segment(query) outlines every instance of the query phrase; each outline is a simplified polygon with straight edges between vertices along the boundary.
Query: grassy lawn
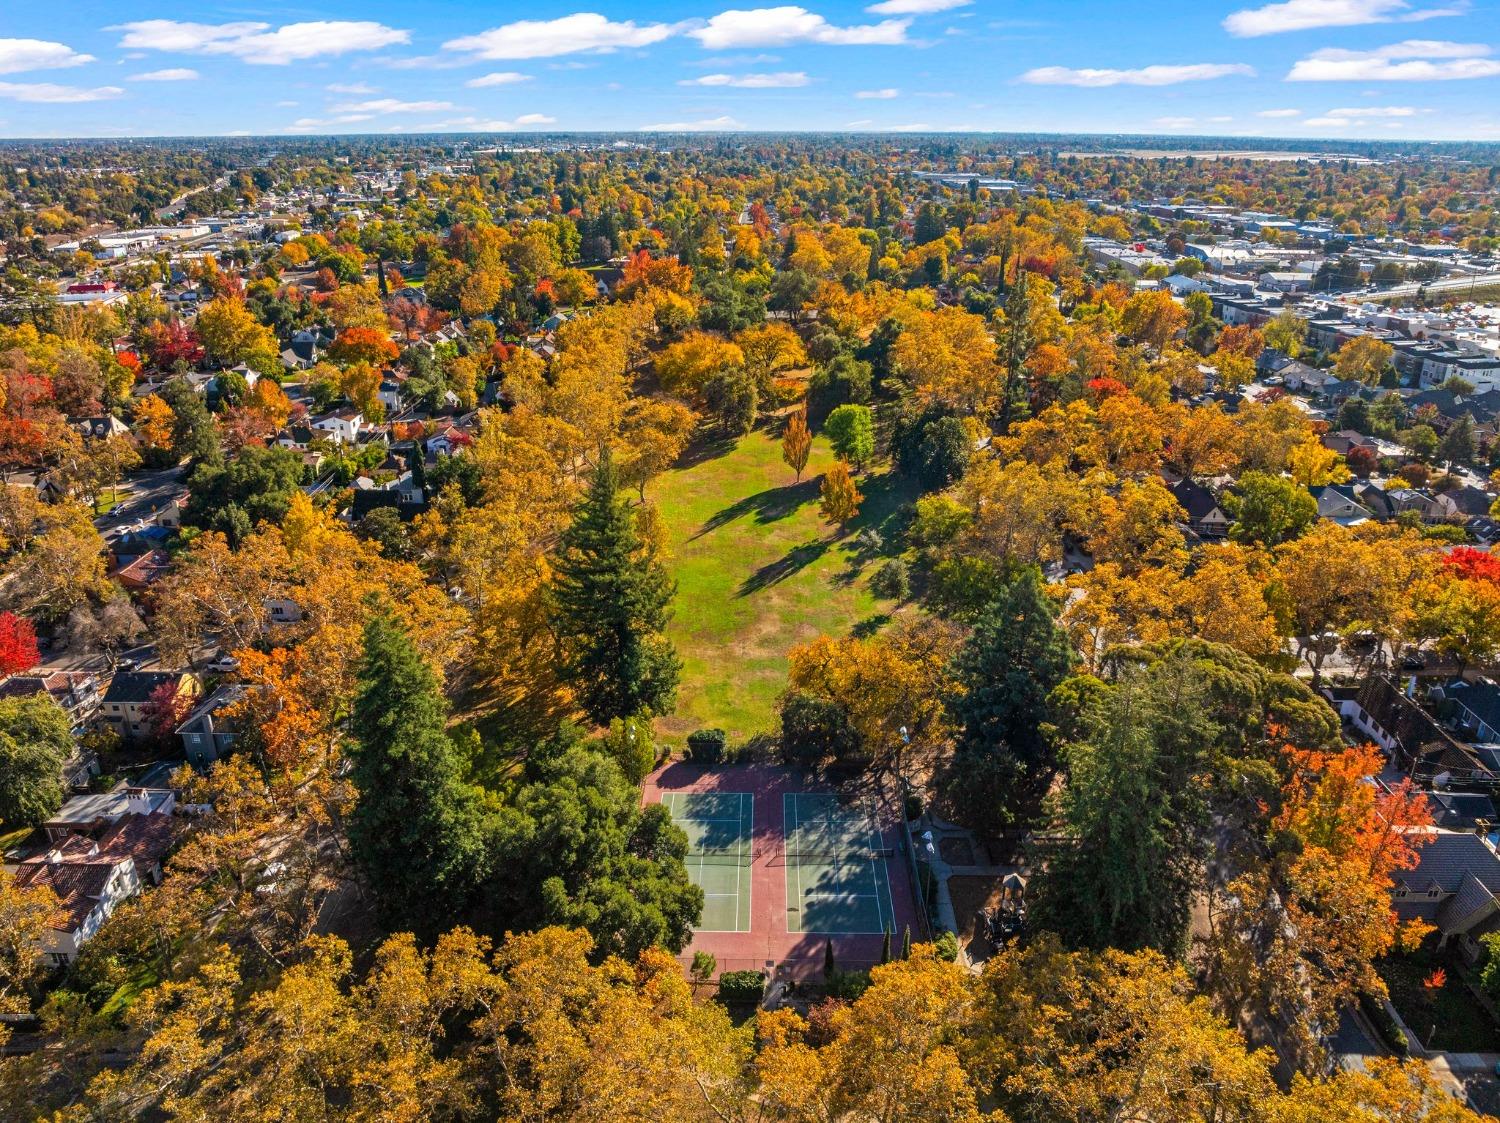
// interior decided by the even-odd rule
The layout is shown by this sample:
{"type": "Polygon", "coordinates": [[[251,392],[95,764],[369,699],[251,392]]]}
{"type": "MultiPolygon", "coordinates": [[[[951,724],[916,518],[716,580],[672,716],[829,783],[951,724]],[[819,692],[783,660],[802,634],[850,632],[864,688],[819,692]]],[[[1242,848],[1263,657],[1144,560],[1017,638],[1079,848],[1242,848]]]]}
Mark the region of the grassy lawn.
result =
{"type": "Polygon", "coordinates": [[[853,539],[864,527],[879,527],[890,544],[892,516],[916,495],[905,483],[888,474],[871,474],[856,481],[865,498],[859,516],[842,535],[818,514],[819,479],[832,457],[825,440],[817,439],[800,485],[780,458],[780,441],[759,430],[726,449],[711,449],[651,483],[646,496],[659,507],[668,533],[671,571],[679,584],[670,634],[684,663],[676,714],[658,723],[664,738],[679,744],[694,728],[725,728],[734,744],[775,728],[774,702],[785,688],[789,649],[823,634],[844,636],[857,626],[878,627],[895,605],[877,600],[865,585],[879,558],[862,556],[853,539]]]}
{"type": "Polygon", "coordinates": [[[1435,968],[1446,963],[1447,957],[1435,948],[1435,940],[1430,938],[1416,953],[1409,955],[1393,954],[1377,962],[1377,969],[1387,985],[1391,1001],[1407,1024],[1429,1049],[1465,1052],[1500,1052],[1500,1029],[1467,989],[1454,964],[1448,963],[1445,986],[1435,990],[1423,985],[1435,968]]]}
{"type": "Polygon", "coordinates": [[[5,852],[18,845],[28,837],[34,828],[27,826],[12,829],[5,825],[0,823],[0,854],[4,854],[5,852]]]}

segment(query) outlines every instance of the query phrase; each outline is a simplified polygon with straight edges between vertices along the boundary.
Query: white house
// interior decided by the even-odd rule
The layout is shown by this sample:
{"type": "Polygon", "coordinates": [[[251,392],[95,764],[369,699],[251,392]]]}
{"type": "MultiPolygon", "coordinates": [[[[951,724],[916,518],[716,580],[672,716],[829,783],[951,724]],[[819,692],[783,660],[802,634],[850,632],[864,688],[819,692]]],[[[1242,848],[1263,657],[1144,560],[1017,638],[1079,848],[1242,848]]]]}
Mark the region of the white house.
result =
{"type": "Polygon", "coordinates": [[[312,421],[313,428],[328,434],[336,444],[353,444],[357,442],[359,434],[364,425],[363,413],[351,405],[333,411],[312,421]]]}

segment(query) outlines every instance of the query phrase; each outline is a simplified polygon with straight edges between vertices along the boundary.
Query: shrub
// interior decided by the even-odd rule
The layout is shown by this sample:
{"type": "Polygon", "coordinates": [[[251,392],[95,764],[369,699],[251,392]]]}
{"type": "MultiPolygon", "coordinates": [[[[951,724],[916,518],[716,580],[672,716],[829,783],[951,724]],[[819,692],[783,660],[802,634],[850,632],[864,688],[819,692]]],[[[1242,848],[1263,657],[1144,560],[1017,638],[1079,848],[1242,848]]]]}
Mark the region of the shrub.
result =
{"type": "Polygon", "coordinates": [[[924,803],[922,797],[915,793],[911,793],[906,796],[905,803],[905,817],[908,822],[918,819],[924,811],[924,803]]]}
{"type": "Polygon", "coordinates": [[[1400,1057],[1409,1056],[1410,1044],[1405,1034],[1396,1023],[1385,1004],[1378,999],[1366,994],[1360,994],[1361,1009],[1385,1043],[1389,1047],[1400,1057]]]}
{"type": "Polygon", "coordinates": [[[850,1002],[857,1000],[870,986],[871,979],[868,971],[848,971],[834,970],[825,979],[825,992],[829,998],[850,1002]]]}
{"type": "Polygon", "coordinates": [[[689,757],[693,762],[704,765],[712,765],[722,763],[727,759],[727,735],[723,729],[699,729],[687,737],[687,749],[689,757]]]}
{"type": "Polygon", "coordinates": [[[956,935],[950,931],[942,931],[934,941],[934,948],[937,954],[946,961],[953,962],[957,960],[959,947],[956,935]]]}
{"type": "Polygon", "coordinates": [[[743,970],[722,973],[719,979],[718,997],[723,1002],[733,1004],[758,1004],[764,995],[766,976],[763,972],[755,970],[743,970]]]}
{"type": "Polygon", "coordinates": [[[611,721],[608,731],[601,739],[602,747],[607,755],[615,761],[632,784],[639,785],[650,772],[656,762],[656,750],[652,725],[648,717],[629,717],[623,719],[617,718],[611,721]]]}
{"type": "Polygon", "coordinates": [[[695,983],[707,983],[712,977],[717,968],[716,957],[702,949],[694,952],[690,970],[690,974],[695,983]]]}
{"type": "Polygon", "coordinates": [[[888,560],[879,567],[872,576],[870,582],[871,591],[878,597],[897,600],[905,600],[910,594],[910,579],[909,568],[904,560],[897,558],[888,560]]]}
{"type": "Polygon", "coordinates": [[[846,755],[856,743],[856,737],[841,706],[834,702],[805,692],[793,691],[784,698],[781,705],[781,746],[783,758],[789,763],[812,765],[819,763],[829,755],[846,755]]]}

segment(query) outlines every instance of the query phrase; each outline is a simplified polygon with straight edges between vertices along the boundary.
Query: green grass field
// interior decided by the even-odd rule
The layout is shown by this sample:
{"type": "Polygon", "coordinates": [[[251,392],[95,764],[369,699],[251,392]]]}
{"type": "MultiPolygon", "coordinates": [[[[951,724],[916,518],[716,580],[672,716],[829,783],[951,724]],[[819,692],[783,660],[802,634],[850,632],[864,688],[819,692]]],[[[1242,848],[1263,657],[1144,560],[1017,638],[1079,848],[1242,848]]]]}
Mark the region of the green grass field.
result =
{"type": "Polygon", "coordinates": [[[774,702],[786,686],[788,650],[822,634],[844,636],[857,626],[877,626],[895,605],[877,600],[865,585],[879,558],[862,557],[853,539],[866,526],[881,528],[890,546],[889,522],[901,504],[913,498],[905,484],[889,474],[864,475],[856,481],[865,498],[859,516],[842,535],[818,513],[819,480],[832,457],[825,440],[817,439],[800,486],[781,459],[779,439],[757,430],[726,451],[716,449],[688,457],[684,465],[651,483],[646,497],[659,507],[668,532],[669,566],[679,585],[670,633],[684,664],[676,714],[658,723],[664,738],[677,744],[694,728],[722,727],[736,743],[775,728],[774,702]]]}

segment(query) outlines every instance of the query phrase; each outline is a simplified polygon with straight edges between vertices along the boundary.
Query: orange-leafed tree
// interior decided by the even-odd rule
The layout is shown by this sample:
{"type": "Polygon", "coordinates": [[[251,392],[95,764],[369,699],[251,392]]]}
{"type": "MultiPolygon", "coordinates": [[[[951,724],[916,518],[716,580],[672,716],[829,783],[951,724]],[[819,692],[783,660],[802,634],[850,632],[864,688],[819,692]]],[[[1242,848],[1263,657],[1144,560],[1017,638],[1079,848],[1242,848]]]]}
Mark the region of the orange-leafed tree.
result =
{"type": "Polygon", "coordinates": [[[329,349],[329,357],[342,364],[350,364],[362,362],[377,366],[395,361],[401,352],[384,329],[367,326],[355,326],[345,330],[329,349]]]}

